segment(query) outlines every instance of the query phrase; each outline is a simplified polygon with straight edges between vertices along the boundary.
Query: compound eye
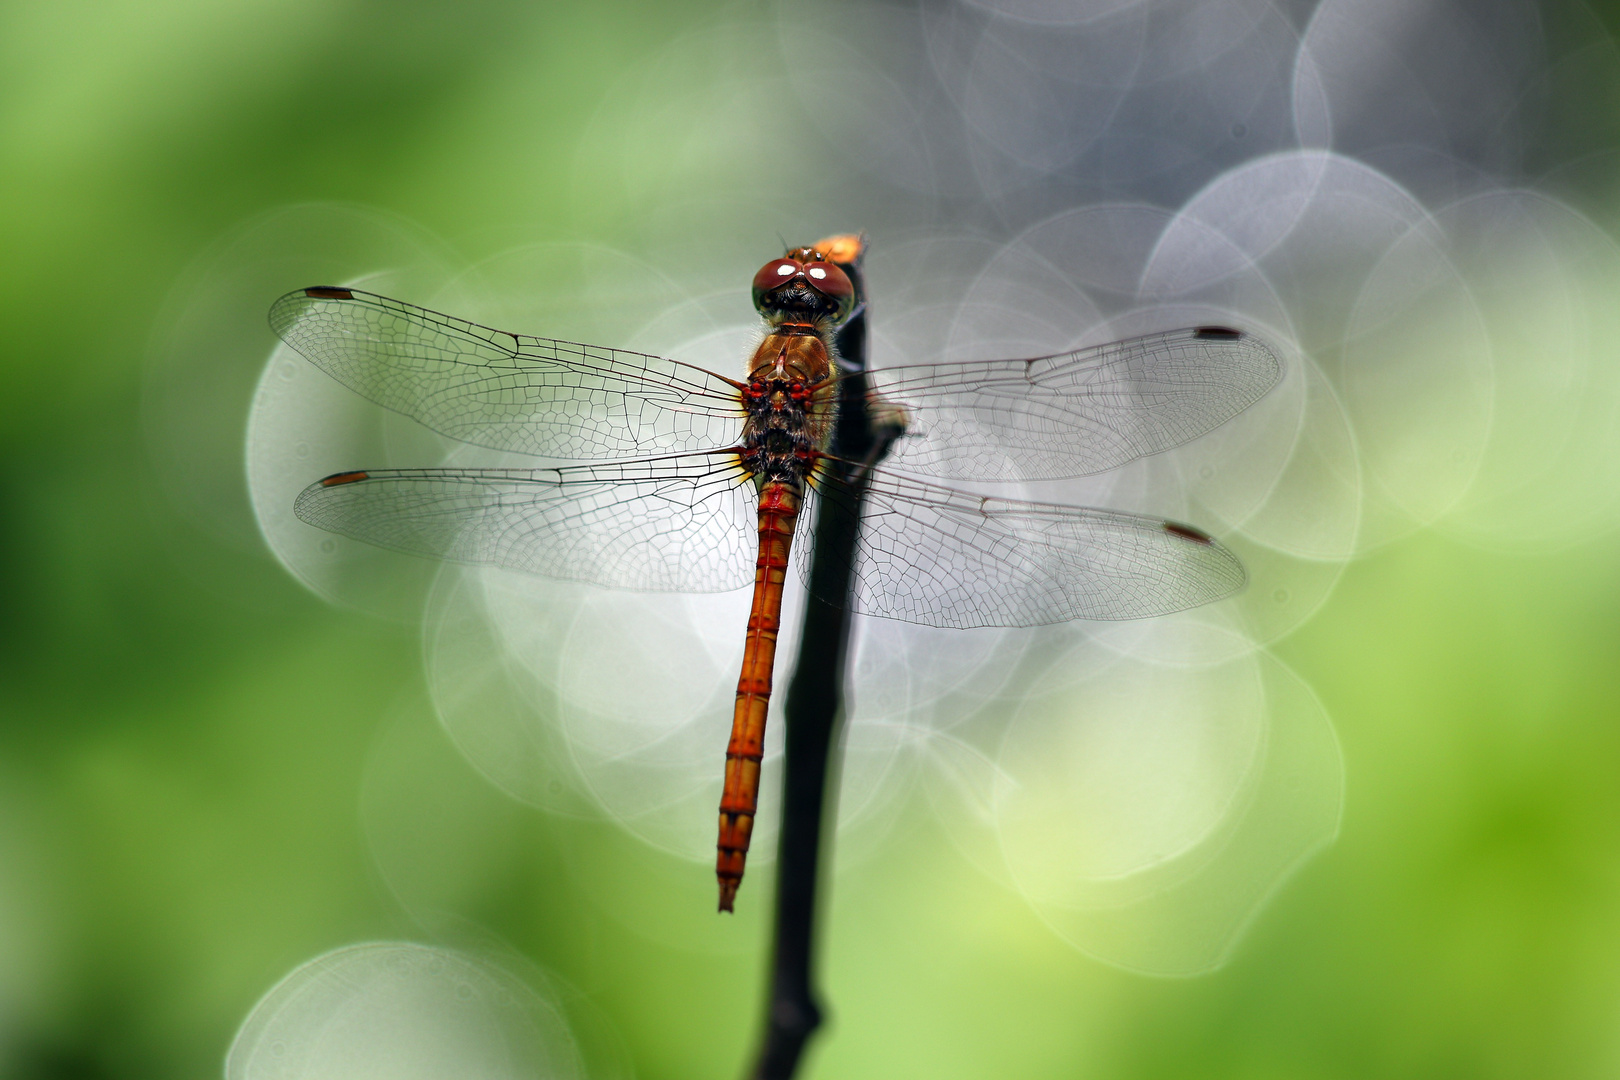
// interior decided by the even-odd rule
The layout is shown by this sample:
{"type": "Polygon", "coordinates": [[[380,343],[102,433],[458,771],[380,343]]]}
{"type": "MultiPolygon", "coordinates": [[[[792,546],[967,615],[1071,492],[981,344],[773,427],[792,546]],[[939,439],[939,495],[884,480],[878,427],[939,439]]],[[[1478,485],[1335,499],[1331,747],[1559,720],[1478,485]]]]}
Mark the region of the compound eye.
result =
{"type": "Polygon", "coordinates": [[[805,268],[797,260],[783,257],[772,261],[761,268],[755,276],[752,287],[756,296],[772,290],[790,281],[805,268]]]}
{"type": "Polygon", "coordinates": [[[810,285],[820,292],[841,304],[851,301],[854,293],[853,285],[846,273],[834,263],[818,260],[806,264],[805,271],[810,285]]]}

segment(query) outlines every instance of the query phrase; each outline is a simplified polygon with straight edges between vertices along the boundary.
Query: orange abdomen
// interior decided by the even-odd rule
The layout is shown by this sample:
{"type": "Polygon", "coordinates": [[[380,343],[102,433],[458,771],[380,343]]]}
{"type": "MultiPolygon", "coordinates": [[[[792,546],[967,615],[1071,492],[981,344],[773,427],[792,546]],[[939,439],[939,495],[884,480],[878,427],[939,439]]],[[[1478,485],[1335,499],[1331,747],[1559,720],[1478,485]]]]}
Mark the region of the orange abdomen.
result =
{"type": "Polygon", "coordinates": [[[801,505],[798,494],[786,483],[767,483],[761,489],[758,522],[759,552],[743,662],[737,690],[733,726],[727,751],[723,792],[720,805],[716,871],[719,887],[719,910],[731,912],[735,895],[743,875],[758,798],[760,770],[784,587],[793,534],[801,505]]]}

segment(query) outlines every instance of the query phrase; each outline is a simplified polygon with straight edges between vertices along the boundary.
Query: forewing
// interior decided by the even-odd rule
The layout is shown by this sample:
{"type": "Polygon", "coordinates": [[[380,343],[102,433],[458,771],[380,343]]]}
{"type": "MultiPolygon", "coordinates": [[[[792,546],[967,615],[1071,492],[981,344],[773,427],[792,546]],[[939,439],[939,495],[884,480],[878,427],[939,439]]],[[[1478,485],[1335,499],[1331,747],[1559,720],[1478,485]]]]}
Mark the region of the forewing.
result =
{"type": "Polygon", "coordinates": [[[1189,442],[1236,415],[1265,394],[1281,375],[1281,365],[1268,344],[1249,333],[1220,327],[1200,327],[1157,333],[1040,358],[902,366],[870,372],[875,407],[897,406],[905,410],[908,427],[885,461],[887,468],[950,479],[975,480],[1054,479],[1098,473],[1189,442]]]}
{"type": "Polygon", "coordinates": [[[741,410],[735,385],[718,375],[668,358],[499,331],[367,292],[343,288],[309,288],[285,295],[270,308],[270,325],[284,341],[338,381],[371,400],[459,441],[489,448],[560,459],[641,456],[733,446],[741,431],[741,410]]]}
{"type": "Polygon", "coordinates": [[[370,471],[338,474],[306,487],[295,503],[295,513],[309,524],[389,549],[457,562],[494,565],[560,579],[639,590],[709,592],[742,588],[752,580],[756,551],[755,494],[738,465],[713,454],[666,459],[547,469],[442,469],[370,471]]]}
{"type": "Polygon", "coordinates": [[[1239,591],[1247,580],[1241,563],[1229,550],[1198,530],[1163,519],[1090,508],[977,496],[879,471],[867,491],[855,570],[857,607],[861,613],[938,627],[1033,626],[1079,619],[1118,620],[1166,614],[1215,601],[1239,591]]]}

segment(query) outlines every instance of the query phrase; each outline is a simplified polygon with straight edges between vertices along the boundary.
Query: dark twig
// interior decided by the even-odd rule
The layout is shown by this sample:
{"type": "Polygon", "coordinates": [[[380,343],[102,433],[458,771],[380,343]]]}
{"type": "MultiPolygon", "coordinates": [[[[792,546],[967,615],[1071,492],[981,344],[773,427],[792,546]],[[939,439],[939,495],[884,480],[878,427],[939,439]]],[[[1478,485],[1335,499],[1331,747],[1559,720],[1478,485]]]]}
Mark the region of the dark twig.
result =
{"type": "MultiPolygon", "coordinates": [[[[826,473],[821,479],[807,604],[798,656],[785,699],[785,772],[777,879],[774,945],[764,1043],[752,1075],[755,1080],[791,1080],[807,1042],[822,1022],[823,1013],[814,985],[814,945],[823,826],[836,809],[837,754],[850,627],[850,596],[859,535],[860,510],[871,465],[884,454],[896,433],[873,431],[866,404],[866,315],[863,307],[838,333],[838,346],[846,376],[841,382],[840,412],[826,473]]],[[[859,297],[865,292],[857,267],[849,269],[859,297]]]]}

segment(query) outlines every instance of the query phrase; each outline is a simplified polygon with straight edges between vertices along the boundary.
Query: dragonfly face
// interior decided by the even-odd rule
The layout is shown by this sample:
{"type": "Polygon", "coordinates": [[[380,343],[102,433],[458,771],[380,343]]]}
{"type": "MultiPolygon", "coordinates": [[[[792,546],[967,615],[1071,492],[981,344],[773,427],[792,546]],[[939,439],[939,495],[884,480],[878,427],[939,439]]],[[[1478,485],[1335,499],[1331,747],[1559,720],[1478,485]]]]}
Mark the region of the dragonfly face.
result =
{"type": "MultiPolygon", "coordinates": [[[[754,586],[721,804],[717,867],[722,910],[729,910],[742,874],[754,815],[782,595],[802,508],[823,481],[839,394],[833,332],[862,302],[854,283],[863,240],[850,234],[792,250],[760,268],[751,285],[766,331],[741,381],[675,359],[498,331],[359,290],[321,286],[290,293],[272,306],[270,324],[286,342],[347,387],[446,436],[491,449],[574,463],[526,468],[348,469],[311,484],[297,499],[294,512],[313,525],[395,550],[630,589],[711,592],[754,586]]],[[[1218,600],[1243,588],[1245,572],[1233,553],[1200,529],[1151,516],[966,493],[932,480],[1054,479],[1099,473],[1189,442],[1243,411],[1276,383],[1282,367],[1266,343],[1239,329],[1208,326],[1172,330],[1041,357],[869,368],[867,408],[876,416],[905,416],[905,434],[878,467],[867,471],[854,588],[858,612],[939,627],[1030,626],[1079,619],[1129,619],[1169,613],[1218,600]]]]}
{"type": "MultiPolygon", "coordinates": [[[[754,305],[772,326],[795,320],[806,323],[841,322],[853,311],[855,300],[854,286],[846,272],[818,248],[804,247],[790,250],[781,258],[767,263],[756,273],[752,288],[754,305]]],[[[850,238],[835,238],[848,253],[850,238]]],[[[851,263],[860,255],[857,246],[845,261],[851,263]]]]}

